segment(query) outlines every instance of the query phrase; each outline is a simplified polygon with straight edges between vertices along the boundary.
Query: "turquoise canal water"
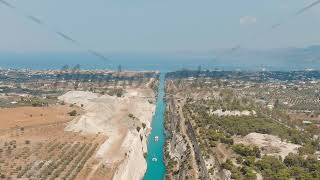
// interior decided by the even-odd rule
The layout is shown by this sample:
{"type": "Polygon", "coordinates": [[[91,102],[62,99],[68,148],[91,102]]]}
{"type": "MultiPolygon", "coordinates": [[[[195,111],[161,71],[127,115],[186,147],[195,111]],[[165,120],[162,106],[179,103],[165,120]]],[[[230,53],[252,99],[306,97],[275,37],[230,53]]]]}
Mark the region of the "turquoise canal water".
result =
{"type": "Polygon", "coordinates": [[[144,180],[163,180],[165,173],[165,167],[164,160],[163,151],[165,140],[164,124],[165,110],[165,103],[164,99],[165,91],[164,93],[165,79],[165,74],[161,72],[160,77],[160,81],[158,89],[158,95],[156,105],[156,110],[151,126],[152,126],[152,130],[150,136],[149,134],[148,143],[147,168],[146,175],[145,173],[144,180]],[[155,136],[159,137],[159,141],[155,141],[155,136]],[[157,160],[156,162],[154,158],[158,159],[157,160]]]}

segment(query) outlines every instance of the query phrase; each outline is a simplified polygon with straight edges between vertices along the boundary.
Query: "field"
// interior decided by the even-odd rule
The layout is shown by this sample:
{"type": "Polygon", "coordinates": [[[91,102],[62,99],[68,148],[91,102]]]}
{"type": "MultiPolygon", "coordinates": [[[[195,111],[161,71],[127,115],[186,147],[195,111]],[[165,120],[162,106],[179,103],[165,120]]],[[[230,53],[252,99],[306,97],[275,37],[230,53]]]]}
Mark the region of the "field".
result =
{"type": "Polygon", "coordinates": [[[70,120],[74,117],[71,117],[68,113],[72,111],[72,110],[76,110],[81,113],[80,109],[75,107],[71,107],[67,105],[55,105],[57,106],[43,107],[26,107],[10,108],[6,108],[0,109],[1,118],[0,119],[0,129],[7,129],[21,127],[29,127],[54,123],[71,121],[70,120]]]}
{"type": "MultiPolygon", "coordinates": [[[[4,109],[0,110],[1,117],[0,124],[0,177],[4,178],[19,179],[17,178],[28,179],[75,179],[80,172],[82,177],[88,176],[91,168],[95,162],[92,157],[97,149],[106,139],[105,135],[99,134],[84,135],[80,133],[70,132],[63,131],[69,121],[75,118],[67,113],[76,108],[65,105],[64,106],[42,107],[24,107],[4,109]]],[[[81,111],[77,109],[79,113],[81,111]]]]}

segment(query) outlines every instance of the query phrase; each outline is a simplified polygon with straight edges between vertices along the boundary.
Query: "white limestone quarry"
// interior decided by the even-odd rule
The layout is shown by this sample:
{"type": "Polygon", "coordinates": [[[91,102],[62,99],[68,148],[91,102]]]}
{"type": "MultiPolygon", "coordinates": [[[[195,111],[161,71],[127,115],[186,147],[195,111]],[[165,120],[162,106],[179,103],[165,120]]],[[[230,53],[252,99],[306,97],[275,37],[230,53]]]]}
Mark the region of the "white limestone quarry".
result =
{"type": "Polygon", "coordinates": [[[155,111],[155,104],[151,104],[148,100],[154,100],[154,94],[152,90],[144,88],[145,89],[130,89],[125,93],[123,97],[118,97],[106,95],[99,95],[91,92],[75,91],[71,91],[59,97],[59,100],[63,100],[64,102],[77,105],[81,107],[81,104],[85,112],[84,114],[70,122],[65,129],[66,131],[70,131],[86,133],[104,133],[108,138],[99,148],[95,156],[102,164],[111,168],[112,169],[116,169],[114,173],[113,179],[120,180],[130,179],[134,180],[142,179],[147,167],[146,161],[144,157],[144,153],[147,152],[147,137],[151,129],[150,125],[155,111]],[[146,126],[146,128],[141,127],[143,122],[146,126]],[[133,115],[133,117],[129,117],[129,113],[133,115]],[[139,133],[137,127],[140,127],[139,133]]]}
{"type": "Polygon", "coordinates": [[[228,110],[223,111],[222,109],[218,109],[214,111],[212,110],[211,109],[209,113],[212,115],[223,116],[252,116],[256,115],[256,113],[253,109],[252,111],[246,110],[243,111],[235,110],[232,111],[228,110]]]}

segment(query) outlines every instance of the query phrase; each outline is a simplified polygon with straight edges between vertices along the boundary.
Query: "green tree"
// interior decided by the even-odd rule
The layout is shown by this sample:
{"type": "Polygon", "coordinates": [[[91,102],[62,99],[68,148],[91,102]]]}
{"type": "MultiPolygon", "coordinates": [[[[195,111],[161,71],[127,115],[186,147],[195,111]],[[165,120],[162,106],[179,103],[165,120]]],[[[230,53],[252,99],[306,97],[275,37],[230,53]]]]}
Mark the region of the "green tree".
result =
{"type": "Polygon", "coordinates": [[[292,167],[296,166],[300,167],[303,163],[304,160],[303,157],[300,156],[296,154],[290,153],[285,157],[284,162],[287,167],[292,167]]]}

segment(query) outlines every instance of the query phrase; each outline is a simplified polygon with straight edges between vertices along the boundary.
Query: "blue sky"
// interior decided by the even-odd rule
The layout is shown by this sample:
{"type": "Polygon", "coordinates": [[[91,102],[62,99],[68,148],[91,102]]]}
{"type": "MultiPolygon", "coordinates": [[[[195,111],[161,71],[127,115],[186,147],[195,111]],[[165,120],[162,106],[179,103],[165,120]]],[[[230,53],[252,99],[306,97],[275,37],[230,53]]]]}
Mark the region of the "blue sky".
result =
{"type": "Polygon", "coordinates": [[[57,52],[80,51],[87,48],[95,49],[101,52],[164,52],[197,51],[208,51],[221,48],[229,48],[239,44],[246,48],[257,49],[288,47],[297,47],[320,44],[320,5],[299,16],[291,18],[293,13],[316,0],[203,0],[199,1],[191,0],[86,0],[30,0],[26,1],[16,0],[6,0],[20,9],[18,13],[0,4],[0,52],[57,52]],[[20,15],[21,11],[26,12],[44,21],[52,27],[69,35],[81,42],[81,48],[61,38],[46,28],[42,27],[20,15]],[[276,30],[269,30],[272,25],[283,21],[287,22],[276,30]]]}

